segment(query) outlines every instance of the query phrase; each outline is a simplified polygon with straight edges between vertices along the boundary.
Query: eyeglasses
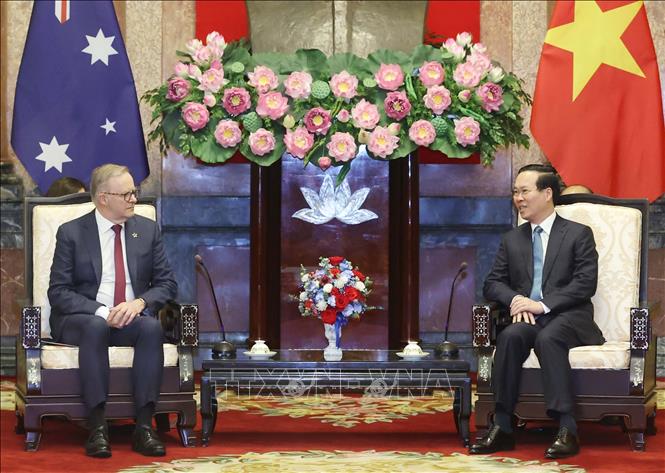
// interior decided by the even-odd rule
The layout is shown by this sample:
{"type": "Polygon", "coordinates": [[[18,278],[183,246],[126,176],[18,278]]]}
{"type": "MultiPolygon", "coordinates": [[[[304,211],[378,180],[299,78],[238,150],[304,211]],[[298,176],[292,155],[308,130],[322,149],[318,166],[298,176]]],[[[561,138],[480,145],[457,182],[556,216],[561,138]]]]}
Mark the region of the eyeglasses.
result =
{"type": "Polygon", "coordinates": [[[529,193],[534,191],[534,189],[525,189],[517,190],[519,189],[514,189],[512,192],[513,199],[519,196],[524,197],[526,197],[529,193]]]}
{"type": "Polygon", "coordinates": [[[134,189],[124,193],[105,192],[103,191],[99,193],[101,194],[105,194],[118,196],[122,196],[125,201],[127,202],[131,202],[132,197],[133,197],[138,200],[140,194],[140,190],[138,189],[134,189]]]}

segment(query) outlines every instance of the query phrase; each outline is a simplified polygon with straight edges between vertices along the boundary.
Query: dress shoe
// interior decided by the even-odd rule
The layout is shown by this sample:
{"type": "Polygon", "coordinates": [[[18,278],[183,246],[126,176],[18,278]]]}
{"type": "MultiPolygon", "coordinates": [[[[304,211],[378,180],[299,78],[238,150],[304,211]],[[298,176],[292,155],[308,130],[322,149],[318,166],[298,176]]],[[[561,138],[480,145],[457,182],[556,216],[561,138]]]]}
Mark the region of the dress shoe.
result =
{"type": "Polygon", "coordinates": [[[487,454],[500,451],[513,450],[515,447],[515,439],[513,434],[502,431],[496,424],[488,432],[488,433],[469,448],[469,454],[487,454]]]}
{"type": "Polygon", "coordinates": [[[566,427],[561,427],[558,432],[555,440],[551,446],[545,451],[545,457],[551,459],[558,459],[573,456],[579,453],[579,445],[576,436],[571,433],[566,427]]]}
{"type": "Polygon", "coordinates": [[[111,449],[109,441],[107,428],[106,425],[101,425],[92,429],[85,444],[86,455],[98,458],[107,458],[111,456],[111,449]]]}
{"type": "Polygon", "coordinates": [[[159,438],[156,433],[152,428],[144,426],[137,426],[132,437],[132,449],[137,452],[147,456],[164,456],[166,453],[164,443],[159,438]]]}

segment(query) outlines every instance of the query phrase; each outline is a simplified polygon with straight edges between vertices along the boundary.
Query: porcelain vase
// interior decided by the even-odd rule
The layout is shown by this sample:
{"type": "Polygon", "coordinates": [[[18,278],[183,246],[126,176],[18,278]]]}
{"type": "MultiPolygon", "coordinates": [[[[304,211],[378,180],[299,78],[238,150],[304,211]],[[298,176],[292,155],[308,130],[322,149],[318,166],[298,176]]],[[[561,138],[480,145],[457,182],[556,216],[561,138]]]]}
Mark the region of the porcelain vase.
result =
{"type": "MultiPolygon", "coordinates": [[[[342,349],[338,347],[337,332],[334,324],[324,324],[325,336],[328,341],[328,346],[324,350],[324,359],[327,361],[338,361],[342,359],[342,349]]],[[[339,335],[341,338],[341,327],[339,331],[339,335]]]]}

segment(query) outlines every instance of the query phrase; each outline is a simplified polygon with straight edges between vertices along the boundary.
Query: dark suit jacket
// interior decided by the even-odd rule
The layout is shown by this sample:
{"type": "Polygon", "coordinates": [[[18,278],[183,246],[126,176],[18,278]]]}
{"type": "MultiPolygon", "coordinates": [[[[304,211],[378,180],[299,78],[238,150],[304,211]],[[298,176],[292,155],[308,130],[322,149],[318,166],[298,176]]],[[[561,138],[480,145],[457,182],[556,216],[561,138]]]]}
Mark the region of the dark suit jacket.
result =
{"type": "MultiPolygon", "coordinates": [[[[102,258],[95,213],[94,211],[60,226],[56,236],[56,246],[50,276],[48,295],[52,310],[50,320],[51,328],[54,338],[58,340],[63,317],[72,314],[93,314],[102,304],[95,300],[100,285],[102,270],[102,258]]],[[[135,296],[143,298],[146,302],[146,312],[156,313],[167,300],[175,298],[177,291],[177,284],[165,254],[158,225],[152,220],[137,215],[127,220],[125,227],[125,239],[128,268],[135,296]]]]}
{"type": "MultiPolygon", "coordinates": [[[[596,292],[598,272],[598,256],[592,231],[589,227],[563,218],[557,215],[553,224],[548,243],[543,269],[543,303],[552,310],[547,317],[564,317],[577,334],[582,344],[591,345],[604,343],[602,333],[593,320],[593,306],[590,299],[596,292]]],[[[533,265],[531,227],[528,222],[504,234],[493,266],[485,282],[484,295],[488,300],[497,301],[508,308],[515,295],[529,296],[533,280],[533,265]]]]}

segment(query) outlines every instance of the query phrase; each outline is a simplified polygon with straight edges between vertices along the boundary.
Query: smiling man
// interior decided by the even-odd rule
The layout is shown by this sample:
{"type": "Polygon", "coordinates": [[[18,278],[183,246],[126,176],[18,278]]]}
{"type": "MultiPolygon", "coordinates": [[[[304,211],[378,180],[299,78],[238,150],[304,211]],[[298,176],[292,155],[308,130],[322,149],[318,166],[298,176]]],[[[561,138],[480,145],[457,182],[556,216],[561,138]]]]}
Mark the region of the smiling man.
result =
{"type": "Polygon", "coordinates": [[[568,357],[569,349],[583,345],[600,345],[604,343],[602,333],[593,320],[593,307],[591,299],[597,289],[598,259],[592,230],[588,227],[565,219],[556,214],[554,206],[560,194],[559,180],[552,166],[528,165],[519,170],[513,190],[513,202],[520,215],[526,222],[504,235],[493,266],[485,282],[484,295],[488,300],[497,301],[509,309],[513,322],[498,335],[492,377],[495,404],[494,424],[485,437],[470,447],[470,454],[483,454],[513,449],[515,444],[512,428],[512,417],[518,397],[522,365],[534,348],[542,370],[545,400],[548,416],[559,420],[559,430],[553,443],[545,452],[546,458],[564,458],[578,453],[577,427],[574,415],[574,396],[571,384],[571,370],[568,357]]]}
{"type": "Polygon", "coordinates": [[[126,166],[107,164],[94,169],[91,179],[91,194],[96,210],[60,226],[56,236],[56,245],[50,276],[48,295],[52,310],[50,321],[55,341],[79,346],[79,366],[83,397],[88,411],[88,425],[90,432],[85,446],[87,455],[102,458],[112,456],[105,418],[105,404],[108,394],[109,370],[108,346],[134,346],[132,382],[137,422],[132,444],[134,450],[148,456],[163,456],[166,449],[152,428],[152,419],[159,396],[163,366],[163,334],[159,321],[153,316],[166,301],[176,296],[177,285],[165,254],[158,226],[155,221],[133,214],[139,193],[126,166]]]}

